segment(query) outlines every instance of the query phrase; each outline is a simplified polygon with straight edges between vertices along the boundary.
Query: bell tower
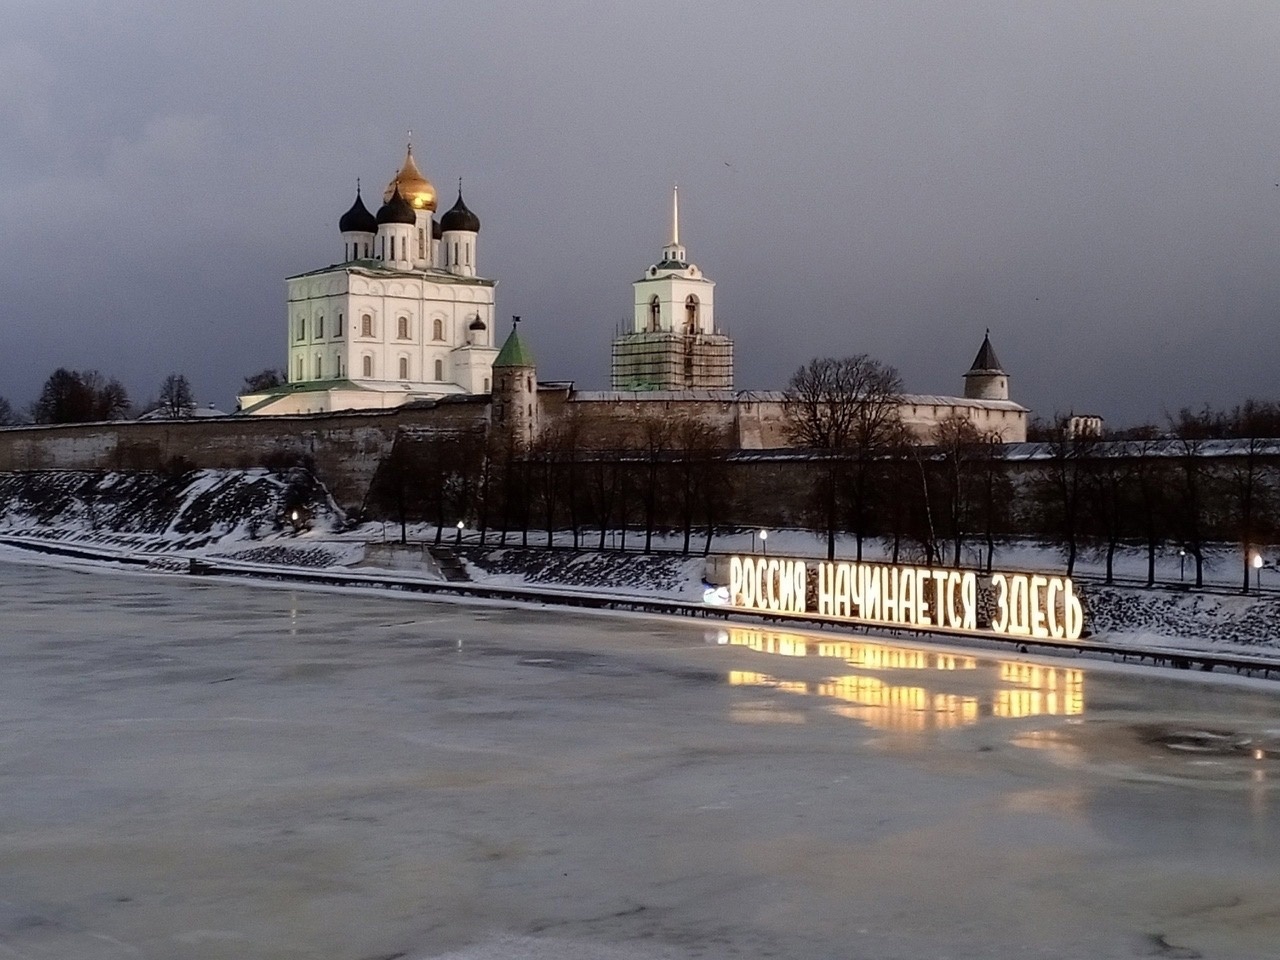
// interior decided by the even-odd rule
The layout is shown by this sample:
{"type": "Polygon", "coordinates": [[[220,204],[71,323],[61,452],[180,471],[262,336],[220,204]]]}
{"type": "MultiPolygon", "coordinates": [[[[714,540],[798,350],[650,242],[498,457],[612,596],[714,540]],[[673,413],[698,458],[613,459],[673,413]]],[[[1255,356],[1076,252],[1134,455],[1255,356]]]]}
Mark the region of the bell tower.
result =
{"type": "Polygon", "coordinates": [[[648,390],[731,389],[733,384],[732,341],[717,330],[714,321],[714,284],[696,265],[688,261],[686,249],[680,239],[678,186],[672,193],[670,235],[660,258],[633,285],[633,315],[630,328],[614,341],[612,351],[612,383],[614,390],[648,390]]]}

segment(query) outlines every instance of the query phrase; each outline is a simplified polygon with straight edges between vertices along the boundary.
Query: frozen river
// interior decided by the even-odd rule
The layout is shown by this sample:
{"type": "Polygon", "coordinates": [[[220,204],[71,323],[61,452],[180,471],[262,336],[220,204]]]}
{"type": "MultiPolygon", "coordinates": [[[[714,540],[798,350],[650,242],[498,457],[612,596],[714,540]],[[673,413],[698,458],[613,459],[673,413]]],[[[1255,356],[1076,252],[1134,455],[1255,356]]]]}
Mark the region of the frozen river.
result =
{"type": "Polygon", "coordinates": [[[331,958],[345,960],[447,956],[569,958],[1265,958],[1280,953],[1280,684],[1198,682],[1192,677],[795,633],[777,633],[672,619],[620,618],[295,590],[165,576],[93,573],[0,562],[0,958],[331,958]]]}

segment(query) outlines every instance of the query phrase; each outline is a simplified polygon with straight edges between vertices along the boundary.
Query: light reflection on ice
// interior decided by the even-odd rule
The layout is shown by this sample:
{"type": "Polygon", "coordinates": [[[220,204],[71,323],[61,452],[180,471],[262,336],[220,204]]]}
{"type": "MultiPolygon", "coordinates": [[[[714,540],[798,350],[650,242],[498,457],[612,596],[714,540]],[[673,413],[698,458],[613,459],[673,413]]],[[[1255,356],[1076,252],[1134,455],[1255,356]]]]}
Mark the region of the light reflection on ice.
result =
{"type": "Polygon", "coordinates": [[[973,657],[869,641],[821,639],[784,631],[731,627],[717,632],[716,643],[745,647],[760,652],[788,657],[823,657],[843,660],[847,665],[867,671],[914,671],[911,683],[903,684],[861,673],[831,677],[818,682],[781,679],[765,672],[731,671],[727,679],[733,686],[763,686],[794,694],[816,696],[840,701],[831,709],[839,715],[863,722],[876,729],[893,732],[919,732],[955,728],[975,723],[984,717],[1015,719],[1037,716],[1076,716],[1084,713],[1084,671],[1007,661],[997,661],[997,686],[985,697],[965,690],[945,690],[946,674],[976,670],[979,662],[973,657]]]}

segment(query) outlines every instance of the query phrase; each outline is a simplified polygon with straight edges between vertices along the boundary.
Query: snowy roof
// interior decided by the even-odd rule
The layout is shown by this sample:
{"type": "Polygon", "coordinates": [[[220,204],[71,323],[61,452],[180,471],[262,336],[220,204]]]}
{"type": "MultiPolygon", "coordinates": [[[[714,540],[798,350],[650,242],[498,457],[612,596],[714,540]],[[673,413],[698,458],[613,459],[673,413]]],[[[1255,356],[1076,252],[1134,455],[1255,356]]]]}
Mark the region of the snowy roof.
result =
{"type": "MultiPolygon", "coordinates": [[[[1174,458],[1191,454],[1202,457],[1225,457],[1252,454],[1256,456],[1280,456],[1280,438],[1249,439],[1241,438],[1185,441],[1174,438],[1160,438],[1151,440],[1125,440],[1111,441],[1081,440],[1079,450],[1088,457],[1139,457],[1174,458]]],[[[1005,444],[1003,459],[1029,461],[1050,459],[1053,455],[1053,444],[1046,442],[1026,442],[1005,444]]]]}
{"type": "MultiPolygon", "coordinates": [[[[696,389],[681,391],[577,391],[572,396],[572,400],[584,402],[636,402],[649,401],[674,402],[783,403],[788,400],[785,391],[771,391],[696,389]]],[[[940,395],[902,394],[899,401],[903,405],[926,406],[944,406],[1027,412],[1027,408],[1010,400],[982,400],[940,395]]]]}

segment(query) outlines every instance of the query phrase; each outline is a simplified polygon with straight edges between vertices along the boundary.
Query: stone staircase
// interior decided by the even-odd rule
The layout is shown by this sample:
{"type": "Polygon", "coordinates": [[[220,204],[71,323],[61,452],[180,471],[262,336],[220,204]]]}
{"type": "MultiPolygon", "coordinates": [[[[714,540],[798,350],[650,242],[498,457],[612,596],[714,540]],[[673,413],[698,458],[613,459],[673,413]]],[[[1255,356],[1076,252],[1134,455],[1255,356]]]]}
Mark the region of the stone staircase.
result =
{"type": "Polygon", "coordinates": [[[450,547],[430,547],[428,551],[431,556],[436,562],[445,580],[453,582],[469,581],[470,579],[463,562],[450,547]]]}

